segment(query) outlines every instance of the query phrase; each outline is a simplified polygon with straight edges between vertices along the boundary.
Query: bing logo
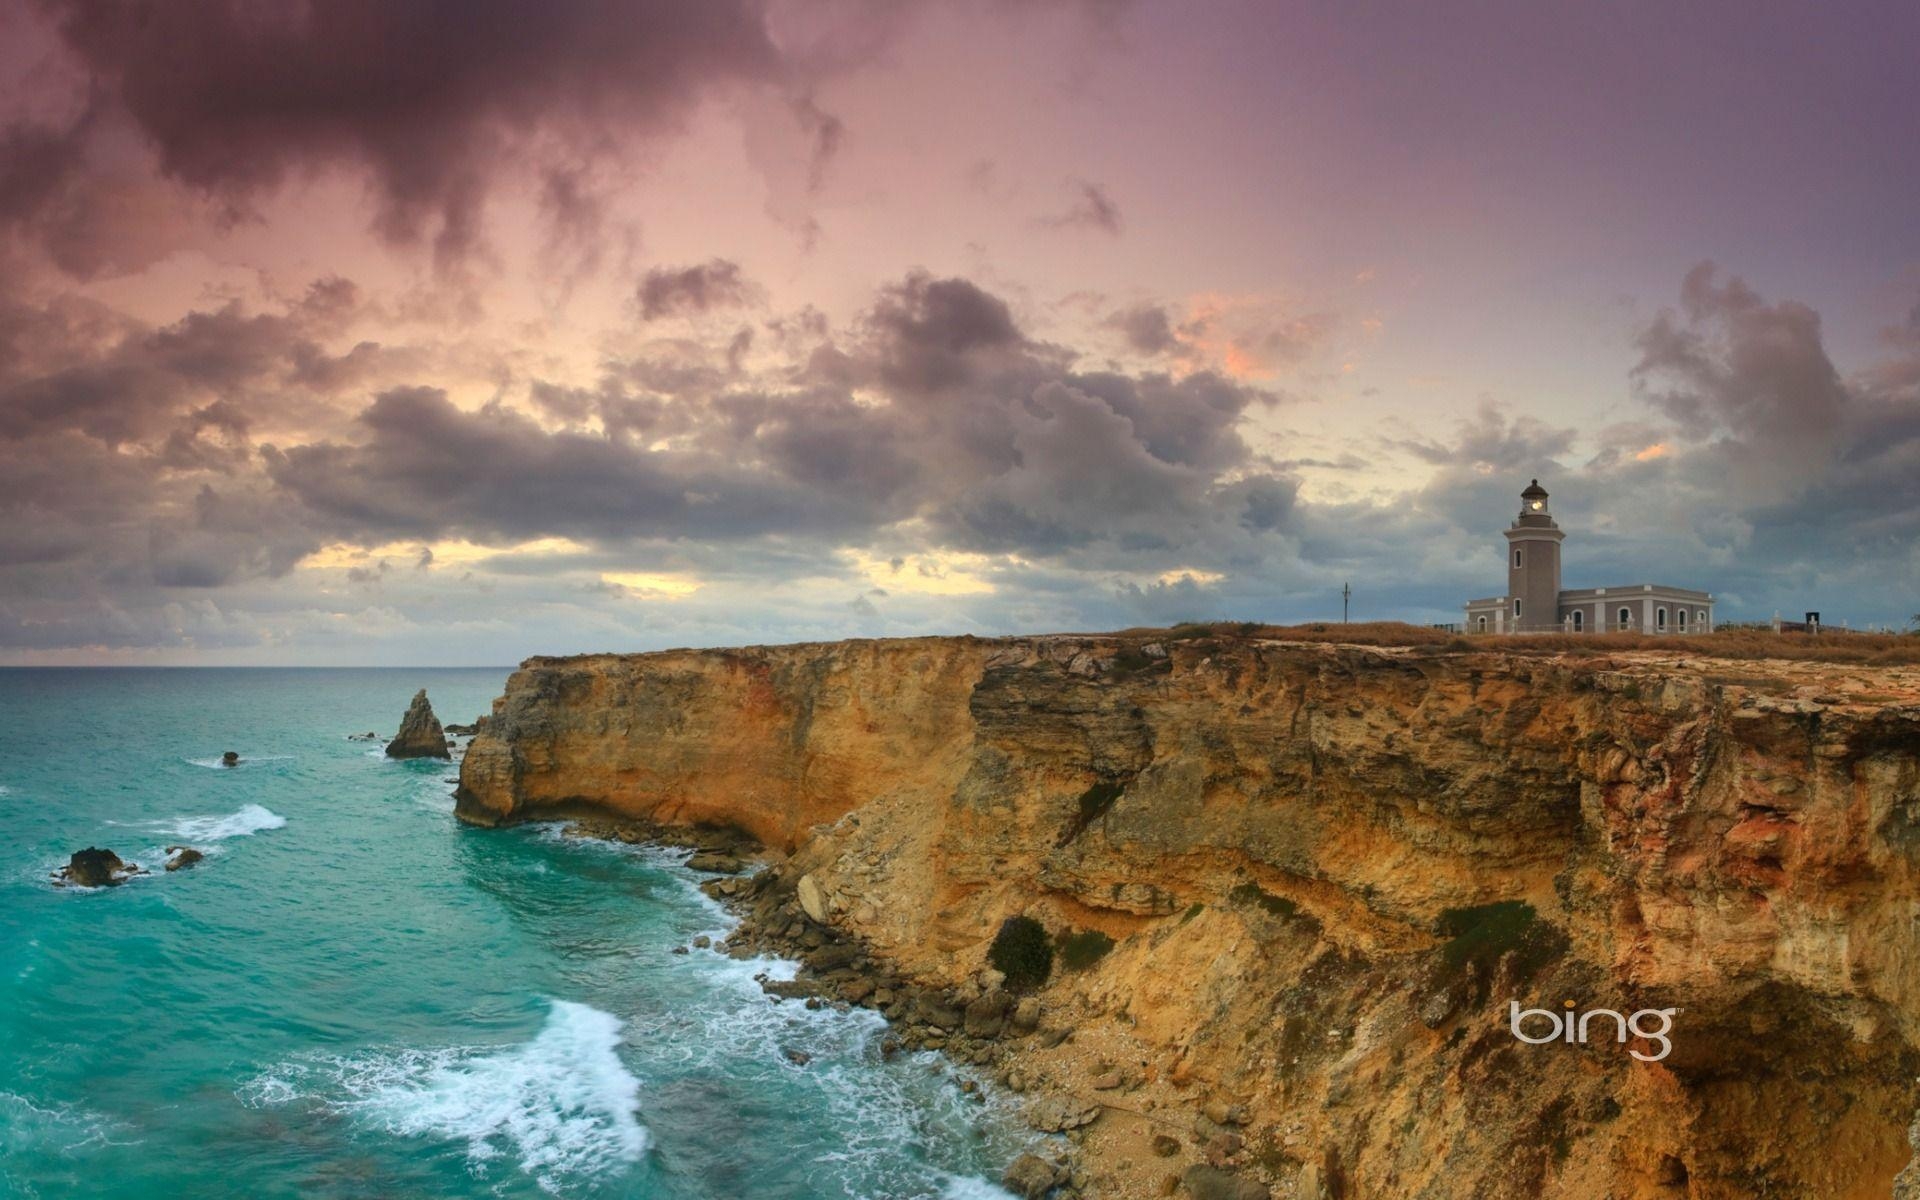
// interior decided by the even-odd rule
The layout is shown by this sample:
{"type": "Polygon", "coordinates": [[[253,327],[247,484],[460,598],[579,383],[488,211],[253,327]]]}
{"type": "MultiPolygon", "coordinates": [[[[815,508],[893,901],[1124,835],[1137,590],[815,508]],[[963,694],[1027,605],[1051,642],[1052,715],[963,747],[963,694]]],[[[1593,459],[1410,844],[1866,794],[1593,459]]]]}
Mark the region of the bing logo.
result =
{"type": "MultiPolygon", "coordinates": [[[[1589,1039],[1590,1025],[1597,1017],[1611,1021],[1616,1042],[1628,1043],[1630,1034],[1658,1045],[1658,1053],[1645,1054],[1637,1047],[1629,1047],[1629,1054],[1640,1061],[1655,1062],[1664,1059],[1671,1051],[1672,1016],[1678,1009],[1644,1009],[1627,1016],[1613,1010],[1593,1009],[1577,1014],[1575,1000],[1564,1001],[1565,1014],[1543,1009],[1522,1009],[1517,1001],[1510,1001],[1510,1031],[1519,1041],[1535,1045],[1557,1042],[1585,1044],[1589,1039]],[[1522,1026],[1529,1022],[1537,1029],[1544,1023],[1546,1032],[1531,1036],[1522,1026]],[[1642,1028],[1643,1020],[1650,1024],[1657,1024],[1657,1028],[1642,1028]]],[[[1603,1023],[1600,1035],[1605,1036],[1608,1027],[1603,1023]]]]}

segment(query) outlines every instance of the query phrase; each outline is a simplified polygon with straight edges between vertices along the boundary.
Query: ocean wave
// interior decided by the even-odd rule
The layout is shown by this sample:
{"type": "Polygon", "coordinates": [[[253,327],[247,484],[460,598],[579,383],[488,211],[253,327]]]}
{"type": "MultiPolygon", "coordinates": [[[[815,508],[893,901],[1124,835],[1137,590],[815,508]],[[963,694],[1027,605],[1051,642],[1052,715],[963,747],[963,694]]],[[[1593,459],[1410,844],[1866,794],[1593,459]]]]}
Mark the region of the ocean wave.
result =
{"type": "Polygon", "coordinates": [[[110,1118],[85,1108],[64,1103],[38,1104],[12,1091],[0,1091],[0,1160],[52,1150],[65,1155],[92,1147],[131,1144],[125,1137],[126,1131],[110,1118]]]}
{"type": "Polygon", "coordinates": [[[976,1177],[949,1174],[945,1179],[941,1196],[943,1200],[1014,1200],[1012,1193],[999,1186],[976,1177]]]}
{"type": "Polygon", "coordinates": [[[154,823],[159,831],[192,842],[217,841],[283,827],[287,822],[285,818],[258,804],[248,804],[236,812],[220,815],[185,817],[154,823]]]}
{"type": "Polygon", "coordinates": [[[583,1004],[556,1000],[541,1031],[527,1044],[509,1047],[459,1047],[428,1051],[408,1049],[289,1065],[259,1076],[240,1090],[239,1098],[251,1107],[281,1105],[311,1094],[317,1075],[323,1103],[394,1135],[465,1141],[469,1161],[477,1170],[506,1152],[545,1190],[555,1193],[570,1181],[598,1176],[641,1160],[649,1144],[648,1132],[635,1116],[640,1084],[617,1055],[623,1023],[611,1014],[583,1004]]]}

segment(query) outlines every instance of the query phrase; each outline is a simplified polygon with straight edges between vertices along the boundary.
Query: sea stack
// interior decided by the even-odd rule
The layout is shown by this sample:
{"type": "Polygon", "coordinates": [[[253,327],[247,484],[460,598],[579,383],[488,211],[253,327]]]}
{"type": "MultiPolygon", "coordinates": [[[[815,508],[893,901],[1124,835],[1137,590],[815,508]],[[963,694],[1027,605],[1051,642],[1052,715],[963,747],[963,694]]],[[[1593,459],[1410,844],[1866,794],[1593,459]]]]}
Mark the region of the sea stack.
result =
{"type": "Polygon", "coordinates": [[[416,693],[403,719],[397,735],[386,747],[386,756],[396,758],[436,757],[449,760],[448,743],[441,724],[433,712],[424,688],[416,693]]]}
{"type": "Polygon", "coordinates": [[[117,886],[134,875],[145,873],[137,864],[124,862],[112,850],[91,847],[72,853],[68,866],[54,873],[55,879],[61,883],[84,887],[117,886]]]}

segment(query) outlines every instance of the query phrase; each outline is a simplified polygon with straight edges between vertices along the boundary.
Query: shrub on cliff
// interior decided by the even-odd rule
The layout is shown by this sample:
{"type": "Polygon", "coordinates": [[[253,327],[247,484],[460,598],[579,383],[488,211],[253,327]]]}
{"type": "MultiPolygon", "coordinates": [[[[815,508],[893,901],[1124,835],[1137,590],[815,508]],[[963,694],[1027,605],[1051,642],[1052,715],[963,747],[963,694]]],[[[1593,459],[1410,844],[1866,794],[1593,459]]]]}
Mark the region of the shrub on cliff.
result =
{"type": "Polygon", "coordinates": [[[1114,939],[1099,930],[1080,930],[1063,933],[1058,940],[1058,952],[1062,966],[1069,970],[1086,970],[1112,950],[1115,944],[1114,939]]]}
{"type": "Polygon", "coordinates": [[[1291,918],[1298,913],[1297,905],[1289,899],[1271,894],[1252,882],[1237,885],[1229,894],[1229,899],[1238,904],[1255,906],[1272,915],[1283,918],[1291,918]]]}
{"type": "Polygon", "coordinates": [[[1044,928],[1036,919],[1022,915],[1008,918],[1001,926],[988,952],[988,960],[992,966],[1003,974],[1007,988],[1016,991],[1029,991],[1043,984],[1051,974],[1054,951],[1044,928]]]}
{"type": "Polygon", "coordinates": [[[1514,965],[1517,977],[1524,980],[1566,949],[1566,937],[1548,922],[1541,921],[1532,905],[1522,901],[1512,900],[1471,907],[1444,910],[1436,924],[1436,933],[1450,939],[1440,949],[1445,967],[1458,974],[1476,966],[1483,979],[1490,975],[1495,964],[1510,951],[1515,955],[1514,965]]]}

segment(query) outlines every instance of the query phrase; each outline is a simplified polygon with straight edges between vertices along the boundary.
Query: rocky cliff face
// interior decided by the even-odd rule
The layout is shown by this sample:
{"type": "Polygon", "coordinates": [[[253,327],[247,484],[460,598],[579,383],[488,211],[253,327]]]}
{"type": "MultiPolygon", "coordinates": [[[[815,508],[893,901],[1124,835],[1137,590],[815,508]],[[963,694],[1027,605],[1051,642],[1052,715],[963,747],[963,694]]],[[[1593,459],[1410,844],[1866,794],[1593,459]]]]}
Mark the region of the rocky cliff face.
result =
{"type": "Polygon", "coordinates": [[[1093,1194],[1141,1196],[1202,1155],[1287,1197],[1885,1197],[1907,1161],[1920,1054],[1920,670],[1701,660],[1646,654],[1577,658],[1291,644],[1214,636],[1157,643],[1137,638],[929,639],[528,661],[462,764],[459,815],[482,825],[583,815],[744,829],[786,858],[808,909],[922,982],[993,982],[985,952],[1008,915],[1032,915],[1069,948],[1038,998],[1071,1042],[1032,1052],[1022,1070],[1033,1085],[1102,1102],[1108,1114],[1085,1131],[1093,1194]],[[1555,1012],[1673,1010],[1669,1053],[1599,1017],[1584,1043],[1523,1044],[1509,1030],[1510,1001],[1555,1012]]]}

